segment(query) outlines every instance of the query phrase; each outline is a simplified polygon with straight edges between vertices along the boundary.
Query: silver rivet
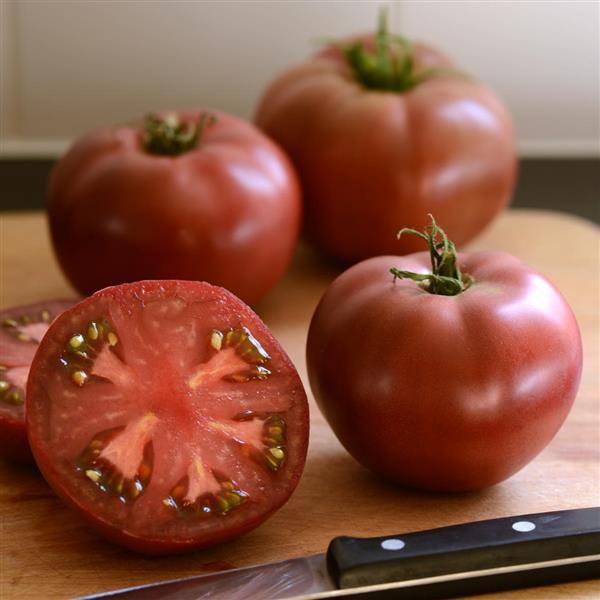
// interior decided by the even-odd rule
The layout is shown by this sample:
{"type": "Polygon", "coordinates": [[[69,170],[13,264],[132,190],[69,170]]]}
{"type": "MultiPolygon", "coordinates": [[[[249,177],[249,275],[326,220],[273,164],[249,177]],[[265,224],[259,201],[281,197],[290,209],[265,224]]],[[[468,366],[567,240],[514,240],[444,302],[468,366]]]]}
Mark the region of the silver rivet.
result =
{"type": "Polygon", "coordinates": [[[512,529],[519,532],[529,532],[535,529],[536,528],[535,524],[529,521],[519,521],[512,524],[512,529]]]}
{"type": "Polygon", "coordinates": [[[405,543],[401,539],[397,539],[391,538],[392,539],[387,539],[381,542],[381,547],[385,550],[395,551],[403,549],[405,547],[405,543]]]}

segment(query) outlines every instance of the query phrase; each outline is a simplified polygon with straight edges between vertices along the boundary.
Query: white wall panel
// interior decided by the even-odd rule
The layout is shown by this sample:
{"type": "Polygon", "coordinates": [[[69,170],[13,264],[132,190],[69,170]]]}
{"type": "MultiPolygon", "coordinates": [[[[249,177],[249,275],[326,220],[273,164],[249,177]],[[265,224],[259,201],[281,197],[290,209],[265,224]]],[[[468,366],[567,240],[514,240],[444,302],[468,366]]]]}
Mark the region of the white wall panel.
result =
{"type": "Polygon", "coordinates": [[[274,74],[318,48],[316,40],[328,35],[339,35],[375,21],[378,5],[369,2],[340,4],[328,2],[263,2],[95,1],[69,2],[46,0],[18,2],[18,37],[20,46],[22,133],[27,136],[71,136],[96,124],[123,121],[155,108],[209,105],[250,118],[262,90],[274,74]]]}
{"type": "Polygon", "coordinates": [[[521,144],[528,153],[543,154],[598,151],[600,144],[600,101],[599,97],[600,75],[599,4],[596,0],[538,1],[523,1],[498,0],[490,1],[404,1],[399,19],[404,27],[412,36],[433,41],[441,48],[446,49],[459,64],[492,86],[509,105],[515,119],[521,144]]]}
{"type": "MultiPolygon", "coordinates": [[[[8,28],[14,42],[10,53],[2,56],[2,119],[5,149],[54,153],[65,140],[98,125],[125,121],[155,108],[213,106],[250,118],[263,87],[285,66],[303,59],[317,47],[317,40],[373,27],[380,2],[289,1],[111,0],[1,0],[15,6],[10,20],[2,16],[2,34],[8,28]]],[[[591,154],[599,147],[599,28],[598,1],[537,1],[412,1],[392,2],[392,23],[409,35],[431,41],[496,89],[515,115],[521,146],[527,154],[591,154]]]]}
{"type": "Polygon", "coordinates": [[[18,90],[16,44],[16,34],[15,3],[0,0],[0,140],[5,137],[17,135],[19,131],[18,102],[18,90]]]}

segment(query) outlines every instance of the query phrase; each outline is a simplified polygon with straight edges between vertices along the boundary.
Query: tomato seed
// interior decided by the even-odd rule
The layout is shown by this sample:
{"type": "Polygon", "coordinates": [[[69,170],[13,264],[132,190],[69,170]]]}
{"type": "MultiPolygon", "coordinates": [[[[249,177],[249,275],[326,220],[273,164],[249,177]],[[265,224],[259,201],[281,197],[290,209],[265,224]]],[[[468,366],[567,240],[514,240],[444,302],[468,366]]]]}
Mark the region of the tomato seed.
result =
{"type": "Polygon", "coordinates": [[[223,516],[227,515],[232,510],[242,505],[248,497],[247,493],[238,488],[234,482],[230,480],[222,480],[221,476],[216,473],[212,473],[217,480],[221,480],[221,490],[214,493],[206,493],[201,495],[191,502],[186,499],[189,482],[189,478],[186,476],[179,482],[174,487],[168,497],[162,501],[163,505],[175,510],[182,516],[191,515],[207,516],[214,512],[223,516]]]}
{"type": "Polygon", "coordinates": [[[75,349],[77,349],[84,344],[85,340],[84,336],[81,334],[77,334],[73,336],[70,338],[69,343],[70,348],[75,349]]]}
{"type": "Polygon", "coordinates": [[[75,371],[72,375],[71,377],[74,382],[80,387],[84,385],[88,378],[87,372],[83,371],[75,371]]]}
{"type": "Polygon", "coordinates": [[[276,459],[280,461],[284,458],[284,452],[281,448],[275,447],[269,449],[269,451],[272,456],[276,459]]]}
{"type": "Polygon", "coordinates": [[[95,470],[94,470],[89,469],[85,471],[85,475],[94,482],[96,483],[100,480],[101,476],[101,473],[95,470]]]}
{"type": "Polygon", "coordinates": [[[97,325],[95,322],[91,322],[87,330],[87,337],[93,341],[97,340],[99,336],[99,333],[97,325]]]}
{"type": "Polygon", "coordinates": [[[211,347],[218,351],[221,349],[222,345],[223,337],[223,333],[217,330],[215,330],[211,333],[210,342],[211,347]]]}

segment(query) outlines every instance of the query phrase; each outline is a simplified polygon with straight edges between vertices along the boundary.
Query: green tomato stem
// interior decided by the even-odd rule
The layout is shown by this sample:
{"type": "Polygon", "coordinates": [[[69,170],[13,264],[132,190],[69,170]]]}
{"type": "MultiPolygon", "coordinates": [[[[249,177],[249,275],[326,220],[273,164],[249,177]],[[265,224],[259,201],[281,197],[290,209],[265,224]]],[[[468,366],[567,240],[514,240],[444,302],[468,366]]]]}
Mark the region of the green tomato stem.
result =
{"type": "Polygon", "coordinates": [[[150,114],[145,118],[143,143],[146,151],[151,154],[171,156],[176,156],[192,150],[199,146],[202,136],[206,128],[216,122],[216,117],[209,113],[201,113],[196,123],[180,122],[177,114],[171,114],[161,117],[155,114],[150,114]]]}
{"type": "Polygon", "coordinates": [[[462,273],[459,265],[457,252],[454,243],[449,240],[444,230],[439,227],[432,215],[429,215],[432,224],[422,232],[411,228],[404,228],[397,233],[398,240],[402,235],[408,233],[419,236],[428,243],[432,266],[432,273],[423,274],[400,270],[393,266],[390,270],[395,279],[408,279],[418,282],[425,291],[433,294],[451,296],[464,292],[474,280],[468,275],[462,273]]]}
{"type": "Polygon", "coordinates": [[[351,42],[340,47],[357,80],[367,89],[380,90],[403,93],[432,78],[444,75],[466,77],[461,73],[452,69],[432,68],[415,72],[415,54],[413,44],[407,38],[388,33],[387,9],[381,8],[378,19],[378,28],[374,38],[375,44],[375,52],[366,49],[361,41],[351,42]]]}

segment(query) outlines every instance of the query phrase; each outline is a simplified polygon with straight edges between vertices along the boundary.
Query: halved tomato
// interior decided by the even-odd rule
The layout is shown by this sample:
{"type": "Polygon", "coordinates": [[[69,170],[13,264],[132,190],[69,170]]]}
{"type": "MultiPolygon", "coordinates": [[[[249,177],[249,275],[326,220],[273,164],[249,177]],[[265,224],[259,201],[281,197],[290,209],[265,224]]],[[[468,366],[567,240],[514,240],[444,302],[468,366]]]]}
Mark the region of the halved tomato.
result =
{"type": "Polygon", "coordinates": [[[87,518],[102,534],[126,546],[145,553],[159,554],[207,546],[234,537],[255,527],[286,502],[300,479],[308,445],[308,406],[302,383],[290,359],[257,315],[229,291],[205,283],[182,281],[146,281],[106,288],[66,312],[51,326],[34,360],[27,390],[27,422],[31,447],[39,467],[53,489],[87,518]]]}
{"type": "Polygon", "coordinates": [[[5,309],[0,312],[0,455],[13,461],[27,463],[33,462],[26,435],[24,409],[25,391],[30,365],[40,342],[53,319],[73,304],[73,300],[53,300],[47,302],[5,309]]]}

